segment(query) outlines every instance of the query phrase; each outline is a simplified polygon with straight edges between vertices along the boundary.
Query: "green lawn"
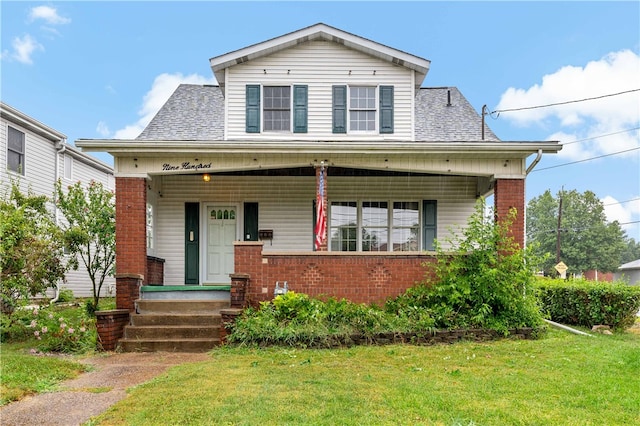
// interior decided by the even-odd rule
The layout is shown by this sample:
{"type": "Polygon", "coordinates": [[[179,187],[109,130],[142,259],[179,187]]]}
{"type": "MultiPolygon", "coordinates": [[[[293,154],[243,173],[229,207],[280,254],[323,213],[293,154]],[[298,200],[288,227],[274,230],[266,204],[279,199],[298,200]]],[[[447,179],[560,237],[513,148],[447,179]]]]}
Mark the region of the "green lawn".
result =
{"type": "Polygon", "coordinates": [[[1,347],[0,364],[0,405],[22,398],[30,394],[51,391],[63,380],[72,378],[85,371],[85,366],[73,361],[71,357],[66,357],[43,355],[32,355],[29,348],[33,347],[28,343],[11,344],[3,342],[1,347]]]}
{"type": "Polygon", "coordinates": [[[640,335],[629,333],[589,338],[551,329],[544,339],[533,341],[504,340],[488,343],[462,343],[443,346],[411,346],[357,347],[339,350],[261,349],[225,348],[213,350],[210,361],[179,366],[150,382],[130,390],[129,396],[91,423],[97,425],[210,425],[214,424],[263,425],[414,425],[623,425],[640,424],[640,335]]]}

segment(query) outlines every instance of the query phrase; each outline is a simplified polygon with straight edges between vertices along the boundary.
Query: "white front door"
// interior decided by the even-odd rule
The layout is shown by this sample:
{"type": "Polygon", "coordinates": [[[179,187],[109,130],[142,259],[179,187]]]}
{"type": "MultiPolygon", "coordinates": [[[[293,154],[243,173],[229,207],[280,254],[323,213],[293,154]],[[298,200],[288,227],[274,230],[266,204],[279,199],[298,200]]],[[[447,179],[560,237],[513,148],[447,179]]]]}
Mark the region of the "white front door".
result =
{"type": "Polygon", "coordinates": [[[237,211],[236,207],[230,206],[207,206],[207,271],[205,283],[229,283],[230,279],[229,274],[234,273],[234,255],[233,242],[236,238],[236,232],[237,211]]]}

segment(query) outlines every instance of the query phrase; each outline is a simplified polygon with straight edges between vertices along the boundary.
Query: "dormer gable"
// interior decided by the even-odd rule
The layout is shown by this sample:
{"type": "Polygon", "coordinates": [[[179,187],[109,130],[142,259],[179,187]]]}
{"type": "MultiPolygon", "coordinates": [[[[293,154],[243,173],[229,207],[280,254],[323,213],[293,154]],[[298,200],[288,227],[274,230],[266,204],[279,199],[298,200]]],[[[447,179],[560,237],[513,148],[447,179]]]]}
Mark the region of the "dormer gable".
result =
{"type": "Polygon", "coordinates": [[[419,89],[430,67],[430,61],[419,57],[384,45],[324,24],[320,23],[259,43],[209,59],[210,65],[221,88],[223,95],[225,95],[225,71],[230,67],[267,56],[298,45],[312,41],[328,41],[342,45],[348,48],[408,69],[415,71],[414,89],[419,89]]]}

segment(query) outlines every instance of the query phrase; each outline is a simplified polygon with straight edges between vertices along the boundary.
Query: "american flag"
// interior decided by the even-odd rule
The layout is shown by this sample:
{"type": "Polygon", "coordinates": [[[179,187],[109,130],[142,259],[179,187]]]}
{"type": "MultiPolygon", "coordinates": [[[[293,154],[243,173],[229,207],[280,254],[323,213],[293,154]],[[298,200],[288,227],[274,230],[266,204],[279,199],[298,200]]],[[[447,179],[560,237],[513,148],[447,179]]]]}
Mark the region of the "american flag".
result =
{"type": "Polygon", "coordinates": [[[319,186],[317,194],[316,209],[315,239],[315,250],[318,251],[324,242],[326,234],[326,225],[325,202],[324,192],[325,192],[324,184],[325,178],[325,168],[322,166],[319,177],[319,186]]]}

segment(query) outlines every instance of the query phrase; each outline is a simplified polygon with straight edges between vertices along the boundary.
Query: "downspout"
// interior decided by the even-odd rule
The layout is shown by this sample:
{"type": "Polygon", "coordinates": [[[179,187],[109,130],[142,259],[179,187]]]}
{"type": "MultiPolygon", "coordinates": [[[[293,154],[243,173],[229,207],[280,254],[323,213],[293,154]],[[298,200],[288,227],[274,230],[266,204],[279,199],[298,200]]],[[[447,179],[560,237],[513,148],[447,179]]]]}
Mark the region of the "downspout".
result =
{"type": "MultiPolygon", "coordinates": [[[[55,147],[56,151],[55,156],[55,165],[54,169],[55,181],[53,182],[57,183],[59,178],[59,161],[60,155],[66,151],[66,140],[62,139],[56,143],[55,147]]],[[[59,210],[56,205],[56,193],[54,189],[54,209],[55,221],[56,225],[59,225],[59,210]]],[[[54,304],[58,301],[60,294],[60,288],[59,283],[56,283],[55,292],[55,296],[50,302],[50,304],[54,304]]]]}
{"type": "Polygon", "coordinates": [[[595,336],[567,326],[550,320],[545,319],[544,321],[553,326],[572,333],[585,336],[591,337],[595,337],[595,336]]]}
{"type": "Polygon", "coordinates": [[[527,169],[525,175],[528,175],[539,162],[541,160],[542,154],[542,149],[539,149],[536,157],[532,163],[527,169]]]}

